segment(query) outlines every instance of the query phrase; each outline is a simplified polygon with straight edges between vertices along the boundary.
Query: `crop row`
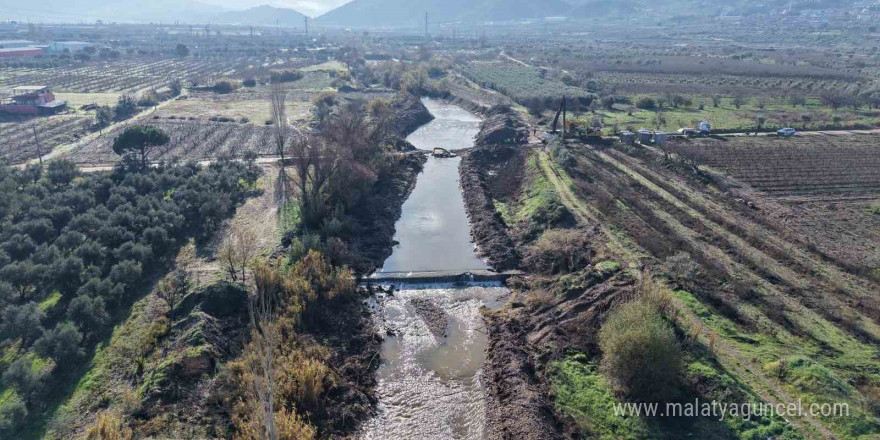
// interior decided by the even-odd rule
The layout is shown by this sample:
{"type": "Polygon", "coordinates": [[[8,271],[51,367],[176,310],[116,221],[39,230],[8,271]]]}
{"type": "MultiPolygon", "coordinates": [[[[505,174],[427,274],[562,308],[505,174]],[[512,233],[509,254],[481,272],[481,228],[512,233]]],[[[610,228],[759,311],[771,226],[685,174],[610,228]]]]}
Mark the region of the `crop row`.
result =
{"type": "Polygon", "coordinates": [[[143,89],[165,85],[173,78],[188,79],[198,79],[233,73],[242,61],[226,61],[184,60],[169,59],[147,62],[130,60],[91,64],[75,68],[64,67],[18,71],[11,69],[0,74],[0,88],[9,88],[24,84],[32,84],[49,85],[56,92],[88,93],[93,92],[135,92],[143,89]]]}
{"type": "Polygon", "coordinates": [[[91,124],[91,119],[86,117],[57,116],[43,119],[39,119],[25,123],[0,123],[0,157],[3,161],[14,164],[37,158],[40,153],[47,154],[55,147],[63,143],[70,142],[87,133],[91,124]]]}
{"type": "Polygon", "coordinates": [[[679,141],[671,143],[670,149],[678,154],[695,160],[699,163],[719,169],[759,190],[776,195],[792,195],[872,193],[880,193],[880,156],[876,136],[855,136],[836,138],[819,138],[805,137],[785,140],[769,139],[759,140],[730,140],[723,142],[713,140],[679,141]]]}
{"type": "MultiPolygon", "coordinates": [[[[163,121],[151,124],[168,133],[171,139],[168,145],[156,153],[150,160],[204,160],[214,158],[222,154],[240,156],[249,150],[261,155],[270,153],[270,139],[271,133],[270,128],[248,124],[209,122],[205,121],[163,121]]],[[[82,164],[104,164],[117,162],[119,158],[112,150],[112,143],[123,127],[119,128],[85,144],[70,153],[70,159],[82,164]]]]}
{"type": "Polygon", "coordinates": [[[491,61],[474,61],[463,67],[462,71],[468,79],[485,87],[496,90],[519,102],[531,99],[544,99],[548,97],[558,97],[565,95],[577,97],[588,96],[589,92],[581,88],[567,85],[558,80],[544,76],[545,72],[541,69],[511,62],[491,61]]]}

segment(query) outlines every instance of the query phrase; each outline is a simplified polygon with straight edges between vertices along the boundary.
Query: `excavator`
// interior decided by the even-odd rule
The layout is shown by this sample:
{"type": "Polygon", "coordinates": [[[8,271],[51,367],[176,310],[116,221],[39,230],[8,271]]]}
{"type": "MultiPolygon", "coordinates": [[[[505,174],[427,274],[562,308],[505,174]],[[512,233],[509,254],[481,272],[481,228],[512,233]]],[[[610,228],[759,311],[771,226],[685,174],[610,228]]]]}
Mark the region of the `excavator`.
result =
{"type": "Polygon", "coordinates": [[[594,128],[588,127],[582,122],[575,120],[569,124],[567,120],[567,98],[563,95],[561,103],[554,118],[550,134],[560,136],[564,139],[577,139],[586,140],[587,137],[594,136],[601,136],[602,132],[600,128],[594,128]],[[559,123],[560,116],[562,117],[561,134],[559,131],[559,123]]]}

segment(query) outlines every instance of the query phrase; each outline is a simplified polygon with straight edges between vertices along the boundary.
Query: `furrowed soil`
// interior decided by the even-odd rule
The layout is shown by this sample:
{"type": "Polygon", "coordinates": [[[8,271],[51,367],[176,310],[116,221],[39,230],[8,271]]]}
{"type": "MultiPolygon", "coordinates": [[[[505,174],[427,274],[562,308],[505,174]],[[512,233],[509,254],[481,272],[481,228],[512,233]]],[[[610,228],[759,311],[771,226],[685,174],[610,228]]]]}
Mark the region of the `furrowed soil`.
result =
{"type": "MultiPolygon", "coordinates": [[[[547,153],[534,148],[506,149],[502,147],[471,150],[462,163],[461,174],[476,241],[483,251],[499,240],[510,240],[518,255],[527,255],[537,233],[520,227],[531,200],[561,204],[575,221],[544,225],[544,230],[574,227],[589,234],[595,252],[591,265],[579,272],[554,278],[533,274],[510,283],[515,296],[503,310],[486,314],[489,341],[486,365],[489,438],[555,438],[587,434],[599,421],[586,423],[559,405],[554,389],[559,378],[555,365],[575,351],[596,362],[600,355],[595,338],[606,313],[619,303],[636,297],[641,270],[648,270],[667,279],[661,283],[675,289],[676,327],[702,349],[689,348],[689,360],[709,356],[696,364],[715,363],[718,373],[742,380],[739,390],[767,402],[812,401],[833,391],[796,385],[794,369],[786,378],[768,374],[768,365],[793,365],[805,358],[836,380],[851,378],[854,384],[838,397],[858,407],[856,421],[820,419],[808,416],[791,418],[789,427],[807,438],[851,438],[864,427],[874,433],[870,406],[864,406],[878,391],[877,359],[880,324],[877,281],[870,272],[836,256],[829,242],[815,239],[814,234],[830,224],[830,232],[854,241],[875,236],[877,225],[865,220],[865,230],[855,231],[845,221],[873,214],[869,203],[835,195],[833,200],[779,200],[716,170],[697,173],[684,161],[664,162],[659,150],[596,148],[581,143],[568,146],[577,159],[562,168],[547,153]],[[681,252],[687,253],[698,268],[694,276],[684,279],[668,261],[681,252]],[[839,212],[803,212],[817,206],[834,206],[839,212]]],[[[730,438],[745,427],[708,425],[688,428],[718,433],[712,438],[730,438]]],[[[696,386],[690,392],[711,397],[713,387],[696,386]]],[[[687,383],[699,383],[707,379],[690,371],[687,383]]],[[[495,260],[501,260],[511,252],[495,252],[495,260]]]]}

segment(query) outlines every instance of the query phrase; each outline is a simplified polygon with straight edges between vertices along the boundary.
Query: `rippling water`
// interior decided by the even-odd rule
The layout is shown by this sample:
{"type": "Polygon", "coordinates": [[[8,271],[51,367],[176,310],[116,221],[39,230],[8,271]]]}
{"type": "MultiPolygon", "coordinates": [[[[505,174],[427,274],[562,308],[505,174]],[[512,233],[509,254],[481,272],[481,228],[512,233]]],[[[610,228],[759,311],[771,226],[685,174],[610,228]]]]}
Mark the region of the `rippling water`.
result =
{"type": "Polygon", "coordinates": [[[367,439],[417,439],[421,440],[460,439],[482,439],[485,414],[482,369],[487,339],[480,312],[482,306],[494,309],[500,307],[507,298],[508,290],[502,287],[468,287],[464,288],[435,288],[407,289],[394,292],[393,296],[379,295],[373,305],[375,317],[382,331],[391,330],[394,335],[388,336],[382,346],[381,363],[377,373],[378,383],[379,414],[365,426],[363,437],[367,439]],[[413,299],[428,299],[445,312],[448,319],[446,338],[434,336],[412,305],[413,299]]]}
{"type": "MultiPolygon", "coordinates": [[[[382,345],[377,380],[378,414],[364,426],[362,437],[368,439],[417,440],[482,439],[485,425],[485,406],[482,371],[487,339],[480,311],[481,307],[498,308],[506,301],[508,289],[498,286],[476,286],[461,288],[435,285],[418,288],[410,286],[391,295],[378,294],[371,304],[374,318],[383,334],[388,334],[382,345]],[[447,332],[432,331],[414,305],[413,300],[423,308],[428,302],[432,311],[445,318],[447,332]]],[[[429,158],[412,194],[404,204],[402,216],[396,225],[395,239],[400,242],[384,265],[382,272],[435,271],[461,271],[487,268],[486,264],[475,256],[459,184],[458,158],[440,159],[429,158]]],[[[426,99],[425,103],[436,119],[411,135],[408,140],[421,149],[443,148],[454,149],[470,147],[481,121],[458,107],[426,99]]]]}

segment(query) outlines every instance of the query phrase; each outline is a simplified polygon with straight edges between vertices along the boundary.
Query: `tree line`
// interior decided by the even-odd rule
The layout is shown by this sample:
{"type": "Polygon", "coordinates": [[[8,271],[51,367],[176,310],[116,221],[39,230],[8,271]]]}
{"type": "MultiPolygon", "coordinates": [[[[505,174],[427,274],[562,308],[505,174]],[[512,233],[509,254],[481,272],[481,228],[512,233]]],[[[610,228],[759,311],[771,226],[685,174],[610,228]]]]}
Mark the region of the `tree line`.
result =
{"type": "Polygon", "coordinates": [[[260,172],[251,164],[221,160],[203,168],[194,163],[146,168],[119,165],[114,172],[82,176],[73,163],[60,160],[23,169],[0,167],[0,251],[0,348],[5,352],[0,362],[1,394],[7,397],[0,404],[0,433],[14,432],[27,422],[29,413],[38,413],[52,394],[52,385],[61,383],[82,363],[88,348],[103,337],[119,312],[145,291],[155,275],[165,271],[171,256],[191,238],[202,240],[210,237],[246,196],[260,172]]]}

